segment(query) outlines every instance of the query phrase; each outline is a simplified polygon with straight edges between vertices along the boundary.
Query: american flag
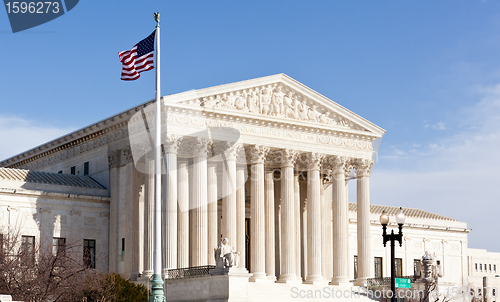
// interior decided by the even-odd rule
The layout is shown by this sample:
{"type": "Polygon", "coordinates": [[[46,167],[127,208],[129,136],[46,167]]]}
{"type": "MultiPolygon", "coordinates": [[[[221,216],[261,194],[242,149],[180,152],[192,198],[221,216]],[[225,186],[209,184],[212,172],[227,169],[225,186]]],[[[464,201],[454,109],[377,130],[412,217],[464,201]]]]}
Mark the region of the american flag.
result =
{"type": "Polygon", "coordinates": [[[123,80],[135,80],[139,78],[141,72],[150,70],[154,68],[154,62],[153,58],[154,52],[154,48],[155,30],[154,32],[134,46],[131,50],[123,51],[119,52],[120,61],[121,61],[123,65],[122,69],[121,78],[123,80]]]}

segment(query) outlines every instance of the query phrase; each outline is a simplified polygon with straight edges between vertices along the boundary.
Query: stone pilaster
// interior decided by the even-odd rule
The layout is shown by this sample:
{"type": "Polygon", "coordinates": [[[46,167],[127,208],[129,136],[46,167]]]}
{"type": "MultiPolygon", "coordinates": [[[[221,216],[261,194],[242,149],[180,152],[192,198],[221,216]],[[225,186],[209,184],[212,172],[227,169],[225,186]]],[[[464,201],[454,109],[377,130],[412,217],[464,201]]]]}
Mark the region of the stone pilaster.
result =
{"type": "Polygon", "coordinates": [[[373,160],[358,160],[355,162],[357,181],[357,251],[358,267],[356,285],[361,286],[367,286],[367,278],[371,277],[371,252],[370,242],[371,238],[370,229],[370,207],[369,184],[369,178],[373,164],[373,160]]]}
{"type": "Polygon", "coordinates": [[[265,198],[264,161],[266,156],[269,151],[269,148],[257,145],[249,148],[248,152],[250,156],[251,168],[251,216],[250,220],[251,226],[251,231],[250,235],[251,241],[251,271],[253,274],[249,281],[255,281],[270,280],[266,277],[265,246],[265,198]]]}
{"type": "Polygon", "coordinates": [[[208,211],[208,264],[211,265],[215,265],[214,249],[219,243],[220,237],[218,231],[218,220],[217,197],[217,163],[208,163],[208,186],[207,190],[208,198],[208,203],[207,207],[208,211]]]}
{"type": "Polygon", "coordinates": [[[273,170],[265,171],[265,196],[264,200],[265,214],[265,271],[267,276],[269,280],[276,281],[275,270],[275,213],[274,209],[275,205],[274,194],[274,183],[273,170]]]}
{"type": "Polygon", "coordinates": [[[118,265],[120,249],[119,236],[118,229],[119,231],[119,223],[118,225],[119,217],[119,175],[118,171],[119,161],[119,157],[116,151],[108,151],[109,176],[110,204],[109,236],[109,270],[113,272],[118,271],[118,265]]]}
{"type": "Polygon", "coordinates": [[[320,176],[320,166],[324,156],[314,153],[311,154],[308,168],[307,207],[307,222],[308,226],[307,230],[308,234],[308,265],[306,283],[312,284],[319,283],[324,283],[324,281],[321,270],[322,263],[321,260],[321,239],[321,194],[322,186],[320,176]]]}
{"type": "Polygon", "coordinates": [[[340,157],[336,157],[333,162],[333,169],[332,173],[333,179],[333,249],[333,276],[330,285],[341,285],[348,284],[348,271],[349,267],[348,250],[348,204],[346,198],[346,194],[345,190],[346,186],[346,181],[345,172],[348,162],[347,158],[340,157]]]}
{"type": "Polygon", "coordinates": [[[198,138],[195,142],[193,157],[191,184],[190,192],[192,193],[190,200],[191,202],[190,206],[191,212],[190,231],[192,247],[190,247],[191,255],[190,266],[198,266],[207,265],[208,261],[208,230],[207,199],[208,195],[207,188],[207,155],[209,143],[208,139],[198,138]]]}
{"type": "Polygon", "coordinates": [[[189,267],[189,194],[190,196],[189,184],[188,161],[182,161],[178,163],[178,220],[177,218],[178,226],[177,228],[178,232],[178,243],[177,247],[178,251],[177,256],[177,264],[178,268],[184,268],[189,267]]]}
{"type": "Polygon", "coordinates": [[[282,150],[281,187],[281,243],[281,262],[280,277],[278,282],[283,283],[290,283],[297,282],[296,269],[296,248],[295,244],[296,240],[295,235],[295,225],[294,186],[294,167],[297,156],[297,152],[289,149],[282,150]]]}
{"type": "Polygon", "coordinates": [[[164,197],[162,209],[163,211],[163,218],[162,220],[164,236],[162,236],[163,256],[163,273],[165,274],[166,270],[177,268],[177,201],[178,197],[177,186],[178,181],[177,172],[177,152],[182,139],[183,138],[176,135],[168,135],[164,146],[166,152],[165,156],[166,168],[166,174],[163,178],[164,197]]]}

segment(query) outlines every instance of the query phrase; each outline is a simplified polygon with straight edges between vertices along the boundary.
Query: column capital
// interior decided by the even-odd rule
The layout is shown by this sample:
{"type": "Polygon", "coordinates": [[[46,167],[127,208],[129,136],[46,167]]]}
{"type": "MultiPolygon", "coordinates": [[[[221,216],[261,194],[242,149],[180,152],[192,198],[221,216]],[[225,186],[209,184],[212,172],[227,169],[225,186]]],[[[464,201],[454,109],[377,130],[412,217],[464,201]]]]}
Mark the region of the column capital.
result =
{"type": "Polygon", "coordinates": [[[369,177],[373,168],[374,161],[373,160],[361,159],[357,159],[355,160],[354,161],[354,166],[356,169],[356,173],[357,177],[369,177]]]}
{"type": "Polygon", "coordinates": [[[164,133],[162,138],[162,142],[164,146],[166,154],[167,153],[172,154],[176,154],[183,139],[183,136],[178,135],[174,134],[168,134],[164,133]]]}
{"type": "Polygon", "coordinates": [[[307,166],[308,170],[317,170],[319,171],[321,167],[321,164],[325,158],[326,157],[322,154],[318,153],[311,153],[306,157],[308,157],[308,161],[307,166]]]}
{"type": "Polygon", "coordinates": [[[192,145],[191,145],[189,149],[190,153],[194,156],[201,157],[205,156],[206,157],[208,153],[210,145],[210,142],[208,138],[195,138],[192,145]]]}
{"type": "Polygon", "coordinates": [[[247,158],[252,164],[263,164],[268,153],[269,153],[270,150],[271,149],[262,145],[251,145],[253,146],[249,146],[245,149],[247,158]]]}
{"type": "Polygon", "coordinates": [[[133,162],[133,159],[131,147],[130,148],[129,146],[122,149],[117,150],[108,152],[108,161],[109,169],[114,168],[120,167],[133,162]]]}
{"type": "Polygon", "coordinates": [[[280,153],[277,158],[281,163],[281,167],[294,167],[296,160],[298,156],[298,152],[294,150],[290,149],[282,149],[277,151],[280,153]]]}
{"type": "Polygon", "coordinates": [[[337,174],[341,173],[345,174],[350,172],[351,168],[350,158],[339,156],[333,156],[329,158],[328,163],[330,165],[333,174],[337,174]]]}
{"type": "Polygon", "coordinates": [[[120,160],[119,150],[115,151],[109,151],[108,154],[108,161],[109,169],[116,168],[119,166],[120,160]]]}
{"type": "Polygon", "coordinates": [[[220,154],[224,153],[226,160],[232,160],[236,161],[237,159],[241,157],[242,153],[244,154],[243,144],[241,143],[237,143],[229,141],[222,141],[214,143],[215,154],[219,157],[220,154]]]}

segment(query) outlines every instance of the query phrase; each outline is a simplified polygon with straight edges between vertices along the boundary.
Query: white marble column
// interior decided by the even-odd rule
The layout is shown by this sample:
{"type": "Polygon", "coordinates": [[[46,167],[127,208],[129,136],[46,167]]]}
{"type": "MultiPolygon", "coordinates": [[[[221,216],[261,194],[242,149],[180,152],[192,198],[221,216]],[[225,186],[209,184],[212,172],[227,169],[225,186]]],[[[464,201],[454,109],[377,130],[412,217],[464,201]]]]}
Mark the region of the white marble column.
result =
{"type": "Polygon", "coordinates": [[[296,248],[295,244],[296,240],[295,235],[295,225],[294,186],[294,167],[297,156],[297,152],[289,149],[285,149],[280,151],[282,154],[283,163],[282,161],[281,190],[281,263],[279,283],[296,283],[298,282],[296,274],[296,248]]]}
{"type": "Polygon", "coordinates": [[[218,221],[217,196],[217,163],[208,163],[208,187],[207,191],[208,197],[208,238],[208,265],[215,265],[214,248],[219,244],[218,221]]]}
{"type": "Polygon", "coordinates": [[[190,196],[189,184],[188,161],[180,161],[178,164],[178,220],[177,218],[178,225],[177,229],[178,233],[177,235],[178,239],[177,249],[178,251],[177,256],[177,268],[184,268],[189,267],[189,194],[190,196]]]}
{"type": "Polygon", "coordinates": [[[177,152],[182,139],[183,138],[176,135],[168,135],[164,143],[165,151],[166,173],[163,177],[163,195],[164,199],[162,208],[163,212],[163,217],[162,221],[164,234],[162,242],[164,259],[163,260],[163,274],[164,276],[167,270],[177,268],[177,201],[178,197],[177,190],[177,152]]]}
{"type": "Polygon", "coordinates": [[[282,240],[281,231],[281,198],[282,200],[281,193],[282,193],[281,186],[282,174],[280,169],[279,179],[278,177],[274,182],[274,195],[275,205],[274,203],[275,219],[274,221],[275,229],[275,273],[278,279],[281,274],[281,245],[282,240]]]}
{"type": "Polygon", "coordinates": [[[251,212],[250,217],[251,231],[250,235],[251,243],[250,245],[251,249],[251,269],[252,275],[249,281],[270,281],[266,276],[265,247],[265,196],[264,165],[264,161],[266,156],[269,151],[269,148],[257,145],[248,148],[249,158],[251,165],[250,183],[251,187],[251,212]]]}
{"type": "Polygon", "coordinates": [[[301,270],[301,242],[300,238],[301,230],[301,222],[300,193],[299,174],[294,174],[294,205],[295,227],[295,234],[296,242],[295,240],[296,252],[296,263],[295,267],[296,269],[295,273],[298,279],[301,283],[303,281],[301,275],[302,275],[301,270]]]}
{"type": "Polygon", "coordinates": [[[191,203],[190,207],[191,211],[190,232],[192,245],[190,248],[191,254],[191,266],[200,266],[207,265],[208,261],[208,230],[207,199],[208,195],[207,188],[207,154],[209,143],[208,139],[202,138],[196,138],[195,143],[193,157],[191,182],[192,186],[189,190],[192,194],[190,199],[191,203]]]}
{"type": "Polygon", "coordinates": [[[245,214],[246,209],[245,202],[245,175],[246,163],[238,163],[236,170],[236,188],[237,186],[236,195],[236,228],[237,234],[236,251],[240,253],[239,259],[240,263],[240,267],[244,268],[248,266],[246,265],[245,244],[246,239],[245,230],[245,214]]]}
{"type": "Polygon", "coordinates": [[[333,260],[332,237],[332,209],[331,182],[322,184],[321,196],[322,200],[322,273],[323,277],[327,280],[331,280],[333,275],[333,260]]]}
{"type": "Polygon", "coordinates": [[[229,239],[229,245],[234,247],[237,243],[237,236],[236,191],[236,161],[237,153],[241,151],[242,146],[238,144],[235,144],[225,151],[225,162],[223,162],[222,190],[223,194],[222,203],[222,237],[229,239]]]}
{"type": "Polygon", "coordinates": [[[304,181],[300,181],[300,197],[301,205],[300,203],[301,211],[301,254],[302,252],[301,259],[301,272],[303,280],[306,280],[307,272],[307,254],[308,242],[307,238],[308,234],[307,227],[307,179],[304,181]]]}
{"type": "Polygon", "coordinates": [[[144,245],[144,267],[143,276],[147,277],[152,276],[153,272],[153,264],[154,234],[154,159],[152,158],[146,157],[145,162],[145,202],[145,208],[144,212],[145,216],[144,220],[145,224],[144,245]]]}
{"type": "Polygon", "coordinates": [[[347,165],[347,159],[342,157],[336,157],[333,163],[333,169],[332,173],[333,179],[333,249],[333,276],[330,285],[347,285],[349,280],[348,277],[349,262],[348,255],[348,204],[346,198],[346,194],[345,190],[346,186],[345,170],[347,165]]]}
{"type": "Polygon", "coordinates": [[[355,164],[357,180],[357,251],[358,267],[356,285],[361,286],[367,286],[367,278],[372,277],[371,270],[371,252],[370,242],[371,238],[370,229],[370,207],[369,184],[369,178],[373,164],[373,160],[357,160],[355,164]]]}
{"type": "Polygon", "coordinates": [[[308,265],[306,283],[311,284],[325,283],[321,271],[321,252],[322,254],[321,245],[322,236],[321,221],[321,194],[322,186],[320,176],[320,166],[324,156],[313,152],[310,157],[308,169],[307,196],[307,222],[308,226],[307,230],[308,234],[308,265]]]}
{"type": "Polygon", "coordinates": [[[266,170],[265,173],[265,185],[264,183],[265,191],[264,203],[265,211],[265,271],[267,278],[273,281],[276,281],[275,270],[275,213],[274,209],[275,205],[274,194],[274,170],[266,170]]]}

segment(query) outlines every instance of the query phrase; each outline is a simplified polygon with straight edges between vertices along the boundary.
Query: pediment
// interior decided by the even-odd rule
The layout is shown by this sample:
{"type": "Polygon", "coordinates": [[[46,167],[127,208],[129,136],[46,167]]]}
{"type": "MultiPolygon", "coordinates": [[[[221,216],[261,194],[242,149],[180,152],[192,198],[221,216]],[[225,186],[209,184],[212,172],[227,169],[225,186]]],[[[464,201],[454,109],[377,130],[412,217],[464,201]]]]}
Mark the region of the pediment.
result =
{"type": "Polygon", "coordinates": [[[302,122],[318,124],[348,130],[366,131],[378,136],[384,134],[384,130],[348,110],[289,77],[283,74],[204,89],[196,90],[192,98],[180,98],[177,103],[192,106],[200,106],[210,110],[222,109],[240,111],[247,114],[272,117],[278,119],[294,120],[302,122]]]}

